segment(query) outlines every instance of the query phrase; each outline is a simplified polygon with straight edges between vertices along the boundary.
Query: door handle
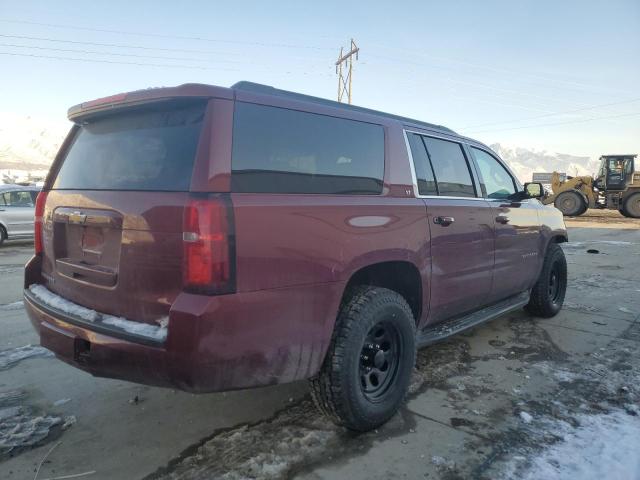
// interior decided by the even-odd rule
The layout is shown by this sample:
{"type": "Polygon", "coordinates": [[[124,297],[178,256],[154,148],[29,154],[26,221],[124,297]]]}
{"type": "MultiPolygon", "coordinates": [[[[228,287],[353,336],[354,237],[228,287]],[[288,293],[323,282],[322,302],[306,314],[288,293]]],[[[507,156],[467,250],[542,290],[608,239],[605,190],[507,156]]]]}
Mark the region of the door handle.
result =
{"type": "Polygon", "coordinates": [[[453,223],[455,221],[454,217],[448,216],[437,216],[433,218],[433,222],[436,224],[443,226],[448,226],[453,223]]]}
{"type": "Polygon", "coordinates": [[[509,222],[509,218],[505,216],[497,216],[495,219],[495,221],[502,224],[506,224],[509,222]]]}

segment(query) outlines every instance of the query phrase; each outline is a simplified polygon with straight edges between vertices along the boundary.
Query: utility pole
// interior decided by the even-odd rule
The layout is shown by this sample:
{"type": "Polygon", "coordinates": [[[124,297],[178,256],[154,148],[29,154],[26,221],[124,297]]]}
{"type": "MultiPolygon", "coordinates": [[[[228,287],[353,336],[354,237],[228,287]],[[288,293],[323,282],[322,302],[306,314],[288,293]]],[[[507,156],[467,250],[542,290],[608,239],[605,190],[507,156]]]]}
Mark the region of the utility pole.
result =
{"type": "Polygon", "coordinates": [[[346,94],[348,103],[351,104],[352,98],[352,82],[353,60],[353,56],[357,61],[359,49],[353,39],[351,39],[350,51],[343,55],[343,48],[341,46],[339,58],[335,64],[336,68],[336,74],[338,74],[338,102],[343,102],[344,95],[346,94]],[[343,72],[343,63],[346,71],[346,76],[343,72]]]}

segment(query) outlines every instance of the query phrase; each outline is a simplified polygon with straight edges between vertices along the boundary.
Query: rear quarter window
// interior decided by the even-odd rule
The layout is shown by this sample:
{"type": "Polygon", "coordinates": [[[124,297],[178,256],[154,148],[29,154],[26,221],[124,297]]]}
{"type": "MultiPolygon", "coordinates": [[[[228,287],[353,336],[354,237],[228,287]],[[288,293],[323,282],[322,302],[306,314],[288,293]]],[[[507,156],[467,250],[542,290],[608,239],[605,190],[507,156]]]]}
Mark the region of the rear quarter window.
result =
{"type": "Polygon", "coordinates": [[[232,164],[232,190],[236,192],[278,193],[355,194],[378,194],[382,192],[384,169],[384,131],[382,126],[373,124],[316,114],[266,106],[237,102],[235,107],[234,120],[232,164]]]}
{"type": "Polygon", "coordinates": [[[189,191],[194,161],[205,109],[205,102],[196,105],[165,107],[159,106],[149,110],[124,112],[84,123],[80,126],[59,170],[53,185],[53,189],[189,191]]]}

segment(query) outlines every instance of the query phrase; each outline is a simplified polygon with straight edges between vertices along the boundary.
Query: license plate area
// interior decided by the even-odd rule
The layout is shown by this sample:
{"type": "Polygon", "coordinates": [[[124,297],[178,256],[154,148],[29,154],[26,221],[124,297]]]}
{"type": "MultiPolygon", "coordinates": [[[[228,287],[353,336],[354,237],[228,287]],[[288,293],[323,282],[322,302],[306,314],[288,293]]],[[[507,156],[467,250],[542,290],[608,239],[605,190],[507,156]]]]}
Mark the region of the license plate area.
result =
{"type": "Polygon", "coordinates": [[[84,209],[80,210],[66,207],[60,207],[55,210],[53,221],[54,249],[54,254],[57,273],[71,279],[106,287],[113,287],[117,285],[122,237],[122,216],[116,212],[105,210],[84,209]]]}

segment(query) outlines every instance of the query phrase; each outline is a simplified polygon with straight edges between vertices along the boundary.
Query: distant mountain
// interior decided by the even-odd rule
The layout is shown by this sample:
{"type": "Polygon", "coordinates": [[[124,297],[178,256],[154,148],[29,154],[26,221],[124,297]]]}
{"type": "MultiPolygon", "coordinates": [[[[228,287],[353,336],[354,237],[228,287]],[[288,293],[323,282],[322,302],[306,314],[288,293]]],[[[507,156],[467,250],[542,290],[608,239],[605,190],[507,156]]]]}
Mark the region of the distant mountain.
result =
{"type": "Polygon", "coordinates": [[[514,171],[521,182],[532,181],[532,172],[552,172],[554,171],[563,172],[571,176],[594,175],[599,165],[599,161],[586,156],[577,156],[565,154],[548,152],[543,150],[539,151],[518,147],[511,147],[496,143],[490,146],[514,171]]]}
{"type": "Polygon", "coordinates": [[[25,171],[48,170],[55,155],[70,128],[70,123],[61,122],[55,124],[31,117],[21,117],[0,112],[0,170],[18,170],[25,171]]]}

